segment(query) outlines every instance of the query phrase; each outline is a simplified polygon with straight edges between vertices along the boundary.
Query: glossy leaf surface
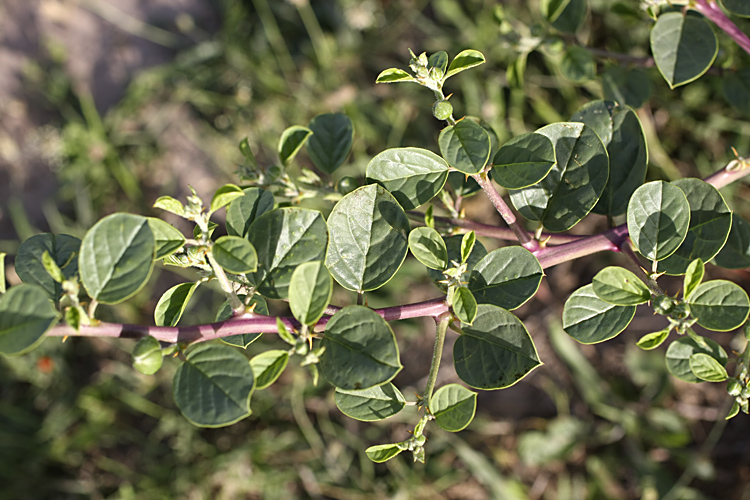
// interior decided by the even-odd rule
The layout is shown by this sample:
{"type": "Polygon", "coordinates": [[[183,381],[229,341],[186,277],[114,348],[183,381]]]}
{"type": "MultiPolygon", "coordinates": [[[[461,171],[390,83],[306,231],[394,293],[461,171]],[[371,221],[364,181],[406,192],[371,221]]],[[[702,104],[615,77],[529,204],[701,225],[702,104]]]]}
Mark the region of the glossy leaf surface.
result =
{"type": "Polygon", "coordinates": [[[654,181],[645,184],[638,188],[633,195],[628,205],[627,222],[630,237],[640,253],[650,260],[662,260],[674,253],[684,240],[690,226],[690,206],[682,190],[678,187],[662,181],[654,181]]]}
{"type": "Polygon", "coordinates": [[[594,291],[593,286],[589,284],[575,291],[568,299],[565,304],[562,318],[564,331],[573,338],[583,344],[594,344],[613,338],[623,331],[633,319],[636,310],[636,306],[618,306],[600,299],[594,291]]]}
{"type": "Polygon", "coordinates": [[[514,137],[501,146],[494,157],[492,175],[493,180],[507,189],[519,189],[531,186],[539,182],[547,176],[555,164],[555,154],[553,145],[549,138],[544,135],[535,133],[529,133],[514,137]]]}
{"type": "Polygon", "coordinates": [[[750,309],[750,301],[746,292],[737,284],[723,280],[714,280],[700,284],[689,297],[687,301],[690,307],[691,315],[697,318],[698,324],[710,330],[719,331],[729,331],[739,327],[747,320],[750,309]]]}
{"type": "Polygon", "coordinates": [[[401,411],[405,405],[405,399],[401,392],[391,383],[387,383],[363,390],[351,391],[336,389],[335,394],[335,401],[338,408],[346,415],[359,421],[375,421],[384,419],[394,415],[401,411]]]}
{"type": "Polygon", "coordinates": [[[486,130],[479,124],[470,120],[461,120],[454,125],[444,128],[441,132],[438,140],[441,153],[450,166],[466,174],[472,175],[481,172],[489,160],[491,149],[490,137],[486,130]]]}
{"type": "Polygon", "coordinates": [[[536,293],[544,275],[541,265],[531,252],[519,246],[511,246],[498,249],[489,253],[476,264],[470,274],[468,286],[479,304],[493,304],[511,310],[518,308],[536,293]]]}
{"type": "Polygon", "coordinates": [[[696,79],[706,72],[713,62],[718,52],[718,44],[717,39],[708,21],[701,16],[686,14],[679,12],[669,12],[661,15],[652,29],[650,38],[652,51],[656,66],[671,88],[688,83],[696,79]]]}
{"type": "Polygon", "coordinates": [[[369,163],[366,170],[367,178],[378,183],[391,193],[404,209],[409,210],[416,208],[427,202],[440,192],[446,181],[448,174],[448,164],[436,154],[420,148],[393,148],[382,152],[373,158],[369,163]]]}
{"type": "Polygon", "coordinates": [[[67,280],[78,273],[78,256],[81,240],[75,237],[63,234],[57,235],[46,233],[41,233],[33,236],[24,241],[18,249],[15,260],[15,270],[18,276],[24,283],[37,285],[44,289],[50,298],[56,301],[60,298],[62,291],[61,284],[55,281],[43,266],[42,259],[44,253],[48,252],[52,259],[62,271],[67,280]]]}

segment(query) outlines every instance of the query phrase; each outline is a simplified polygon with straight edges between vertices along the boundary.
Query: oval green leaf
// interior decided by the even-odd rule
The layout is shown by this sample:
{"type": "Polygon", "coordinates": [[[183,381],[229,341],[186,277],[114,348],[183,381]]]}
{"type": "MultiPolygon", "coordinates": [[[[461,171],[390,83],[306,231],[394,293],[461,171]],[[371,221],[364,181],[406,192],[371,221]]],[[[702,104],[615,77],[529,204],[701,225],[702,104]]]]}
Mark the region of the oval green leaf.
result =
{"type": "Polygon", "coordinates": [[[441,154],[452,167],[466,174],[472,175],[481,172],[489,160],[491,145],[489,134],[480,124],[470,120],[461,120],[454,125],[444,128],[438,138],[441,154]]]}
{"type": "Polygon", "coordinates": [[[293,270],[302,263],[317,260],[323,260],[328,242],[328,229],[321,213],[314,210],[286,207],[267,212],[254,221],[248,232],[247,238],[258,253],[258,264],[257,271],[248,277],[257,286],[260,293],[269,298],[276,299],[287,299],[289,284],[293,270]]]}
{"type": "Polygon", "coordinates": [[[457,319],[463,323],[472,324],[477,314],[478,308],[477,302],[472,293],[468,288],[462,286],[455,289],[452,299],[451,307],[457,319]]]}
{"type": "Polygon", "coordinates": [[[438,389],[431,398],[430,405],[430,411],[434,417],[439,427],[449,432],[457,432],[466,428],[473,419],[476,411],[476,405],[477,393],[474,392],[458,384],[449,384],[438,389]]]}
{"type": "Polygon", "coordinates": [[[737,284],[723,280],[714,280],[700,284],[689,297],[687,301],[690,307],[691,315],[697,318],[697,323],[707,329],[715,331],[729,331],[739,327],[747,320],[750,309],[750,301],[746,292],[737,284]]]}
{"type": "Polygon", "coordinates": [[[649,350],[657,348],[659,346],[667,339],[672,327],[670,327],[663,330],[647,334],[641,337],[636,343],[638,347],[644,350],[649,350]]]}
{"type": "Polygon", "coordinates": [[[387,322],[375,312],[367,307],[354,305],[345,307],[333,316],[326,326],[322,345],[325,349],[318,366],[324,377],[337,388],[345,390],[362,390],[388,382],[402,369],[399,359],[399,352],[393,332],[387,322]]]}
{"type": "Polygon", "coordinates": [[[705,272],[705,267],[701,259],[697,259],[690,263],[687,269],[684,280],[683,289],[683,298],[687,301],[703,279],[705,272]]]}
{"type": "Polygon", "coordinates": [[[81,244],[79,259],[79,270],[82,282],[90,297],[104,304],[113,304],[124,301],[139,291],[147,282],[153,268],[155,252],[155,240],[147,219],[143,217],[124,213],[116,213],[101,219],[87,232],[81,244]]]}
{"type": "Polygon", "coordinates": [[[483,54],[476,50],[469,49],[461,51],[459,54],[457,54],[451,63],[445,75],[444,80],[462,71],[480,65],[485,62],[485,58],[483,54]]]}
{"type": "Polygon", "coordinates": [[[472,325],[461,324],[463,334],[456,340],[453,351],[455,367],[458,375],[469,386],[480,389],[499,389],[513,385],[541,364],[534,344],[525,327],[516,316],[502,308],[487,304],[480,304],[478,308],[478,313],[472,325]]]}
{"type": "Polygon", "coordinates": [[[283,132],[278,145],[278,152],[281,163],[286,166],[296,155],[308,139],[312,133],[312,131],[306,127],[296,125],[288,128],[283,132]]]}
{"type": "Polygon", "coordinates": [[[388,282],[399,269],[406,255],[408,244],[409,223],[404,211],[393,196],[380,185],[373,184],[356,189],[344,197],[335,205],[328,219],[330,234],[330,243],[326,259],[326,265],[336,281],[348,290],[363,291],[374,290],[388,282]]]}
{"type": "Polygon", "coordinates": [[[187,307],[189,301],[200,282],[193,283],[184,283],[174,286],[168,290],[162,295],[157,304],[154,312],[155,324],[158,326],[169,326],[173,327],[177,325],[187,307]]]}
{"type": "Polygon", "coordinates": [[[321,260],[301,264],[293,271],[290,283],[289,300],[291,310],[295,318],[302,324],[313,325],[320,319],[329,303],[332,295],[333,287],[332,278],[321,260]]]}
{"type": "Polygon", "coordinates": [[[351,150],[354,132],[352,123],[347,115],[339,113],[330,113],[316,116],[309,124],[309,129],[314,133],[307,142],[307,150],[310,158],[318,169],[327,174],[331,174],[342,165],[351,150]]]}
{"type": "Polygon", "coordinates": [[[75,237],[63,234],[57,235],[46,233],[31,236],[21,244],[15,257],[15,270],[20,279],[26,284],[35,284],[43,288],[52,300],[58,301],[62,293],[61,284],[54,280],[44,267],[42,260],[44,253],[48,252],[51,258],[60,269],[67,280],[78,274],[78,256],[81,240],[75,237]]]}
{"type": "Polygon", "coordinates": [[[725,268],[734,269],[742,269],[750,267],[750,223],[735,213],[733,213],[730,233],[724,246],[718,254],[714,257],[713,262],[717,265],[725,268]]]}
{"type": "Polygon", "coordinates": [[[366,454],[370,460],[376,463],[382,463],[396,456],[407,448],[400,444],[386,444],[384,445],[380,445],[372,446],[366,449],[366,454]]]}
{"type": "Polygon", "coordinates": [[[188,354],[186,360],[176,371],[173,384],[174,401],[184,416],[195,425],[203,427],[219,427],[232,424],[250,415],[249,400],[254,387],[254,376],[253,371],[246,357],[231,347],[219,344],[205,344],[199,346],[188,354]]]}
{"type": "Polygon", "coordinates": [[[688,83],[698,78],[707,71],[715,59],[718,52],[718,44],[716,36],[710,24],[701,16],[686,14],[679,12],[669,12],[659,16],[651,31],[650,40],[651,48],[657,68],[670,86],[672,88],[688,83]]]}
{"type": "Polygon", "coordinates": [[[493,304],[511,310],[518,308],[533,296],[536,292],[544,275],[541,265],[531,252],[519,246],[510,246],[501,248],[490,252],[476,264],[471,272],[468,286],[479,304],[493,304]]]}
{"type": "Polygon", "coordinates": [[[555,148],[556,164],[547,176],[537,184],[523,189],[511,191],[511,201],[523,216],[530,220],[539,221],[550,231],[559,232],[568,230],[586,216],[597,203],[605,188],[609,173],[609,161],[605,147],[593,129],[581,123],[565,122],[548,125],[534,132],[549,137],[555,148]]]}
{"type": "Polygon", "coordinates": [[[682,190],[677,186],[661,181],[653,181],[643,185],[635,191],[628,204],[627,217],[627,223],[630,237],[640,253],[650,260],[662,260],[675,252],[685,239],[690,225],[690,205],[682,190]]]}
{"type": "Polygon", "coordinates": [[[592,288],[595,294],[601,299],[612,304],[622,306],[636,305],[648,302],[651,298],[651,294],[647,286],[632,272],[623,268],[616,266],[610,266],[600,271],[592,280],[592,288]]]}
{"type": "Polygon", "coordinates": [[[581,26],[585,20],[587,9],[587,4],[585,0],[543,0],[541,3],[541,11],[546,20],[555,28],[566,33],[575,33],[581,26]]]}
{"type": "Polygon", "coordinates": [[[145,375],[153,375],[160,369],[163,363],[163,356],[161,350],[161,346],[158,340],[151,336],[147,336],[140,339],[136,344],[133,350],[132,356],[133,366],[137,371],[145,375]]]}
{"type": "Polygon", "coordinates": [[[363,390],[353,391],[335,389],[335,402],[340,411],[346,415],[357,420],[369,422],[381,420],[399,413],[404,407],[406,402],[404,396],[391,382],[363,390]]]}
{"type": "Polygon", "coordinates": [[[258,264],[258,259],[257,254],[252,244],[245,239],[238,236],[227,236],[219,237],[211,248],[211,251],[216,262],[225,270],[234,274],[242,274],[256,271],[258,264]]]}
{"type": "Polygon", "coordinates": [[[275,201],[272,193],[256,187],[251,187],[243,190],[244,195],[230,203],[227,209],[226,228],[229,235],[236,236],[247,237],[250,226],[256,219],[265,213],[273,209],[275,201]]]}
{"type": "Polygon", "coordinates": [[[148,217],[147,219],[155,240],[155,255],[154,260],[159,260],[175,253],[184,246],[185,240],[184,235],[170,224],[157,218],[148,217]]]}
{"type": "Polygon", "coordinates": [[[636,306],[619,306],[606,302],[598,297],[594,291],[593,286],[589,284],[575,291],[566,301],[563,312],[563,330],[574,339],[583,344],[594,344],[613,338],[623,331],[633,319],[636,310],[636,306]]]}
{"type": "Polygon", "coordinates": [[[692,372],[696,377],[702,380],[712,382],[720,382],[725,381],[728,377],[727,372],[723,365],[711,356],[705,353],[699,352],[691,355],[689,359],[689,365],[692,372]]]}
{"type": "Polygon", "coordinates": [[[210,212],[213,212],[231,203],[231,202],[244,195],[243,189],[233,184],[226,184],[218,189],[213,196],[210,205],[210,212]]]}
{"type": "Polygon", "coordinates": [[[418,82],[415,78],[404,70],[396,68],[390,68],[381,72],[376,79],[376,83],[385,83],[408,82],[418,82]]]}
{"type": "Polygon", "coordinates": [[[250,361],[250,365],[254,375],[256,385],[255,389],[261,390],[266,388],[275,382],[282,373],[286,367],[289,359],[289,352],[282,350],[269,350],[253,357],[250,361]]]}
{"type": "Polygon", "coordinates": [[[720,365],[725,366],[727,361],[727,355],[723,348],[714,341],[710,339],[704,338],[706,346],[701,346],[693,339],[689,337],[682,337],[671,343],[666,354],[666,363],[668,371],[677,378],[687,382],[696,383],[702,381],[692,371],[690,367],[690,357],[697,353],[703,353],[708,355],[715,359],[720,365]]]}
{"type": "Polygon", "coordinates": [[[366,170],[366,175],[369,180],[376,182],[390,192],[404,209],[411,210],[418,207],[432,199],[444,187],[448,174],[448,164],[436,154],[420,148],[395,148],[384,151],[373,158],[369,163],[366,170]]]}
{"type": "Polygon", "coordinates": [[[626,68],[618,65],[613,66],[606,70],[602,76],[602,86],[605,99],[618,102],[622,105],[630,106],[635,109],[639,108],[651,97],[651,85],[648,76],[643,70],[636,68],[626,68]]]}
{"type": "Polygon", "coordinates": [[[37,285],[31,284],[22,284],[10,288],[0,299],[0,353],[11,355],[19,354],[29,351],[41,341],[45,332],[57,323],[59,314],[53,305],[46,290],[37,285]]]}
{"type": "Polygon", "coordinates": [[[539,182],[547,176],[555,164],[555,154],[553,145],[549,138],[541,134],[533,133],[518,135],[505,143],[498,151],[494,157],[492,175],[493,180],[506,189],[519,189],[531,186],[539,182]]]}
{"type": "Polygon", "coordinates": [[[443,270],[447,268],[448,264],[448,254],[445,242],[438,232],[434,229],[429,227],[419,227],[412,230],[408,239],[408,246],[413,255],[423,264],[429,268],[439,270],[443,270]]]}

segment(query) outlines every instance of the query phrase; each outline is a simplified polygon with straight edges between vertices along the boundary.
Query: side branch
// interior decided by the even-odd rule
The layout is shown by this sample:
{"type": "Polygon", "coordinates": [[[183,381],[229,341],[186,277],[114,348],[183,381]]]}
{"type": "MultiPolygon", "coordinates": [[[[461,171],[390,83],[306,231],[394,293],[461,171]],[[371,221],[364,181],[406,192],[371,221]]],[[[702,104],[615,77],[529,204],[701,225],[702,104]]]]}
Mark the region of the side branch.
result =
{"type": "Polygon", "coordinates": [[[724,13],[719,6],[716,0],[711,1],[705,0],[694,0],[692,7],[714,23],[738,44],[738,45],[750,55],[750,38],[733,23],[724,13]]]}

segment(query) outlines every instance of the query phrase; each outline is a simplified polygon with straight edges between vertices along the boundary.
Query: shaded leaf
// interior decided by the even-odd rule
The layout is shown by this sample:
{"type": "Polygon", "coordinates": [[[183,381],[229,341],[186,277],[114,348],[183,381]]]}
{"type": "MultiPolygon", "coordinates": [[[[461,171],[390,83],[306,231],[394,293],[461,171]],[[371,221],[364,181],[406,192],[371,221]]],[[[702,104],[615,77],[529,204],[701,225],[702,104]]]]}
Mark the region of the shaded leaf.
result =
{"type": "Polygon", "coordinates": [[[477,302],[472,293],[467,287],[457,287],[453,296],[451,305],[456,318],[463,323],[472,324],[477,314],[478,309],[477,302]]]}
{"type": "Polygon", "coordinates": [[[185,236],[177,229],[170,224],[160,219],[149,217],[147,219],[155,240],[155,253],[154,260],[159,260],[173,254],[183,247],[185,240],[185,236]]]}
{"type": "Polygon", "coordinates": [[[670,86],[672,88],[688,83],[698,78],[707,71],[712,64],[718,52],[718,43],[715,35],[710,25],[702,16],[692,15],[685,15],[680,12],[668,12],[659,16],[652,29],[650,37],[651,48],[657,68],[670,86]]]}
{"type": "Polygon", "coordinates": [[[536,293],[544,275],[541,265],[531,252],[519,246],[511,246],[498,249],[489,253],[476,264],[470,274],[468,286],[479,304],[493,304],[511,310],[518,308],[536,293]]]}
{"type": "Polygon", "coordinates": [[[493,180],[507,189],[519,189],[531,186],[539,182],[547,176],[556,163],[553,145],[549,138],[544,135],[535,133],[529,133],[514,137],[500,147],[493,161],[493,180]]]}
{"type": "Polygon", "coordinates": [[[291,162],[298,152],[308,139],[313,132],[306,127],[296,125],[288,128],[283,132],[278,145],[278,153],[282,164],[286,166],[290,162],[291,162]]]}
{"type": "Polygon", "coordinates": [[[546,20],[555,28],[566,33],[575,33],[582,25],[586,17],[587,5],[585,0],[542,0],[541,5],[541,11],[546,20]]]}
{"type": "Polygon", "coordinates": [[[648,76],[643,70],[636,68],[625,68],[621,66],[611,66],[602,75],[602,86],[605,99],[618,102],[623,105],[638,109],[651,97],[651,85],[648,76]]]}
{"type": "Polygon", "coordinates": [[[708,354],[700,352],[691,355],[689,359],[689,365],[692,372],[699,379],[711,382],[721,382],[727,379],[728,375],[726,370],[722,364],[708,354]]]}
{"type": "Polygon", "coordinates": [[[703,338],[707,346],[701,346],[693,339],[689,337],[681,337],[670,344],[666,354],[666,363],[668,371],[677,378],[687,382],[696,383],[702,381],[692,371],[690,367],[690,357],[697,353],[703,353],[709,355],[719,362],[722,366],[726,365],[727,359],[727,355],[723,348],[711,339],[703,338]]]}
{"type": "Polygon", "coordinates": [[[335,394],[335,402],[340,411],[350,417],[362,421],[376,421],[384,419],[399,413],[405,407],[405,399],[400,391],[391,383],[387,383],[363,390],[351,391],[336,389],[335,394]]]}
{"type": "Polygon", "coordinates": [[[423,264],[429,268],[439,270],[447,269],[448,263],[448,252],[444,240],[435,229],[428,227],[419,227],[412,230],[409,235],[408,242],[409,248],[414,256],[423,264]]]}
{"type": "Polygon", "coordinates": [[[750,223],[735,213],[733,213],[730,233],[724,246],[718,254],[713,258],[713,263],[722,267],[733,269],[741,269],[750,267],[750,223]]]}
{"type": "Polygon", "coordinates": [[[587,49],[582,47],[573,45],[566,49],[560,65],[560,69],[563,76],[577,83],[584,83],[596,77],[596,64],[593,56],[587,49]]]}
{"type": "Polygon", "coordinates": [[[59,300],[62,293],[61,285],[53,279],[46,270],[42,261],[44,253],[48,252],[51,258],[62,271],[65,279],[70,279],[78,273],[78,255],[81,243],[80,239],[64,234],[56,235],[48,233],[41,233],[33,236],[24,241],[18,249],[15,260],[15,270],[18,276],[24,283],[37,285],[43,288],[50,298],[55,301],[59,300]]]}
{"type": "MultiPolygon", "coordinates": [[[[245,348],[260,337],[262,333],[253,333],[249,334],[240,334],[223,337],[220,340],[230,345],[245,348]]],[[[254,313],[261,315],[269,315],[267,304],[265,300],[262,296],[255,294],[248,305],[252,307],[255,303],[254,313]]],[[[228,300],[223,303],[218,312],[215,319],[216,322],[224,321],[233,317],[232,303],[228,300]]],[[[238,297],[244,302],[246,297],[243,294],[238,297]]]]}
{"type": "Polygon", "coordinates": [[[339,113],[330,113],[316,116],[309,124],[309,129],[314,133],[307,142],[307,150],[310,158],[318,169],[328,174],[332,174],[338,167],[342,165],[351,150],[354,132],[352,123],[347,115],[339,113]]]}
{"type": "Polygon", "coordinates": [[[595,293],[592,285],[586,285],[573,293],[566,301],[563,312],[563,328],[566,333],[582,344],[592,344],[611,339],[623,331],[633,319],[636,310],[636,306],[618,306],[602,300],[595,293]]]}
{"type": "Polygon", "coordinates": [[[38,285],[30,284],[22,284],[10,288],[0,299],[0,353],[7,355],[21,354],[30,350],[41,342],[45,332],[57,323],[59,314],[52,304],[46,291],[38,285]]]}
{"type": "Polygon", "coordinates": [[[244,196],[233,201],[227,208],[227,218],[226,222],[227,232],[229,235],[247,237],[250,226],[256,219],[265,213],[273,209],[275,201],[272,193],[256,187],[251,187],[243,190],[244,196]]]}

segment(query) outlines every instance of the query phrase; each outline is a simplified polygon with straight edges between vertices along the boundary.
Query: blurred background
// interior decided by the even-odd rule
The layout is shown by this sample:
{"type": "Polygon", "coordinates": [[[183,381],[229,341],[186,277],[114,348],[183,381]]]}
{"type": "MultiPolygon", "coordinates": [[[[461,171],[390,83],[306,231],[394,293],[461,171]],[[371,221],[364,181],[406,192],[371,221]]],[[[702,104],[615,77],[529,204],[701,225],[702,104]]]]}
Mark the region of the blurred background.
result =
{"type": "MultiPolygon", "coordinates": [[[[183,198],[191,185],[207,201],[216,187],[232,181],[242,157],[237,146],[246,136],[261,165],[273,165],[278,137],[288,125],[306,125],[319,112],[345,112],[355,123],[353,154],[330,182],[348,174],[361,178],[369,159],[387,147],[418,146],[436,151],[441,124],[431,116],[432,94],[416,85],[374,85],[377,74],[388,67],[408,68],[409,49],[419,52],[481,50],[488,63],[452,78],[447,85],[457,116],[475,115],[493,126],[501,142],[555,121],[566,121],[578,107],[605,94],[602,76],[615,74],[613,53],[631,56],[620,66],[633,78],[634,98],[650,146],[649,180],[709,175],[739,154],[750,155],[750,103],[727,103],[721,78],[748,60],[723,37],[715,68],[699,81],[671,91],[648,59],[649,18],[636,3],[590,0],[586,23],[576,36],[560,34],[544,22],[537,1],[437,0],[4,0],[0,1],[0,252],[7,252],[7,280],[14,285],[13,256],[21,241],[42,230],[81,236],[98,218],[118,210],[160,216],[151,206],[160,194],[183,198]],[[574,81],[560,73],[561,48],[579,43],[596,49],[596,78],[574,81]]],[[[551,268],[537,296],[517,312],[536,341],[544,365],[511,389],[480,393],[476,420],[458,435],[430,428],[426,464],[414,464],[406,454],[378,466],[364,456],[366,446],[404,440],[418,418],[413,408],[383,422],[367,424],[344,417],[335,407],[332,388],[325,383],[312,387],[307,371],[291,365],[276,384],[252,395],[253,416],[224,429],[200,429],[189,424],[175,407],[170,389],[176,363],[167,362],[157,376],[141,376],[130,367],[131,340],[51,339],[21,358],[0,358],[0,499],[238,499],[421,499],[750,499],[750,420],[742,414],[726,424],[727,398],[723,384],[687,384],[667,375],[663,349],[643,352],[633,345],[641,335],[664,326],[644,310],[620,337],[597,347],[576,345],[559,327],[564,299],[606,265],[620,262],[614,255],[599,255],[551,268]]],[[[405,367],[394,382],[408,398],[425,385],[435,331],[428,320],[393,323],[405,367]]],[[[367,297],[374,307],[418,302],[439,295],[420,264],[409,258],[393,281],[367,297]]],[[[158,265],[148,287],[126,304],[101,310],[110,320],[150,323],[160,293],[192,274],[158,265]]],[[[201,287],[182,321],[186,324],[210,321],[224,298],[210,287],[201,287]]],[[[750,217],[750,189],[743,183],[721,191],[736,213],[750,217]]],[[[466,200],[467,215],[476,220],[499,225],[499,218],[481,196],[466,200]]],[[[750,273],[707,267],[708,277],[732,279],[748,289],[750,273]]],[[[449,339],[438,385],[455,381],[449,339]]],[[[574,234],[601,232],[607,222],[593,217],[573,228],[574,234]]],[[[732,332],[712,336],[728,350],[743,347],[732,332]]],[[[248,348],[254,353],[278,342],[269,336],[248,348]]],[[[337,292],[334,304],[352,303],[352,296],[337,292]]],[[[295,163],[311,167],[303,150],[295,163]]],[[[499,243],[482,241],[491,250],[499,243]]]]}

